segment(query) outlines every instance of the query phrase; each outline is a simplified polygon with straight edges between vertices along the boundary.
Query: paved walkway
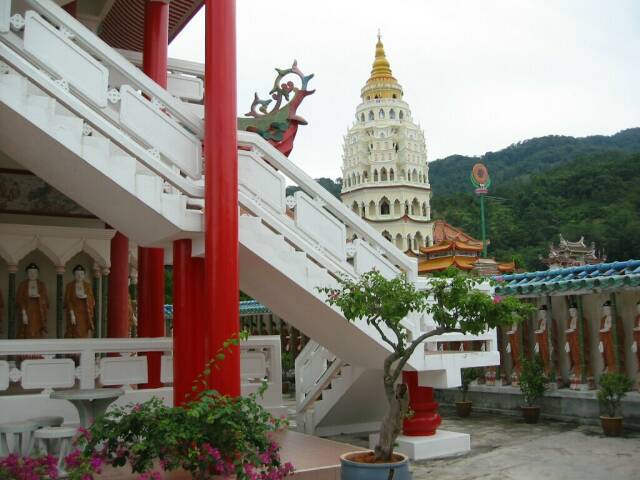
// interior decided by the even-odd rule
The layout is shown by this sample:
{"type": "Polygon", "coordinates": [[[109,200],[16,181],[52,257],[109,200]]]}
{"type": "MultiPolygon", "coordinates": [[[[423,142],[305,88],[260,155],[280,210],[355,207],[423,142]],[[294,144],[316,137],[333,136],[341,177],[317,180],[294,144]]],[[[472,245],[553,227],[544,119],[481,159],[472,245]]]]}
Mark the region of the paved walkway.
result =
{"type": "MultiPolygon", "coordinates": [[[[640,480],[640,432],[627,432],[624,438],[608,438],[603,436],[599,426],[582,426],[558,422],[544,421],[537,425],[528,425],[518,418],[474,413],[469,419],[457,419],[451,411],[443,410],[444,420],[441,429],[471,433],[471,452],[462,456],[444,459],[418,462],[413,463],[414,480],[606,480],[640,480]]],[[[331,439],[362,446],[367,446],[367,436],[338,436],[331,439]]]]}

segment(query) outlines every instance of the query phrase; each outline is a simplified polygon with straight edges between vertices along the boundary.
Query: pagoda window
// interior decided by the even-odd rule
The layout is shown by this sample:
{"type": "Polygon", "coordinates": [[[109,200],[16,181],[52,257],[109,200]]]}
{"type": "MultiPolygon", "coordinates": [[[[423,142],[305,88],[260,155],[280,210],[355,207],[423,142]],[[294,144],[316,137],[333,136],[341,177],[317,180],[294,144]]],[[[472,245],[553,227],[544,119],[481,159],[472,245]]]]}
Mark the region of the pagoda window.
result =
{"type": "Polygon", "coordinates": [[[385,118],[385,114],[383,109],[380,109],[379,112],[378,117],[379,115],[379,119],[383,119],[385,118]]]}
{"type": "Polygon", "coordinates": [[[428,247],[430,244],[430,236],[426,236],[425,238],[425,242],[424,243],[425,247],[428,247]]]}
{"type": "Polygon", "coordinates": [[[378,182],[378,170],[376,170],[378,169],[374,170],[374,175],[373,180],[374,182],[378,182]]]}
{"type": "Polygon", "coordinates": [[[389,113],[389,117],[390,119],[394,119],[396,118],[396,114],[394,110],[395,109],[390,109],[389,113]]]}
{"type": "Polygon", "coordinates": [[[414,250],[416,250],[416,251],[423,246],[423,240],[422,236],[420,232],[417,232],[414,238],[414,250]]]}
{"type": "Polygon", "coordinates": [[[408,234],[406,238],[406,250],[411,250],[412,248],[412,239],[410,234],[408,234]]]}
{"type": "Polygon", "coordinates": [[[352,186],[355,186],[356,184],[356,176],[355,174],[356,173],[352,174],[351,181],[352,186]]]}
{"type": "Polygon", "coordinates": [[[406,177],[406,171],[404,170],[402,170],[400,174],[400,180],[404,180],[406,177]]]}
{"type": "Polygon", "coordinates": [[[361,177],[359,172],[356,177],[356,181],[358,185],[361,183],[361,177]]]}
{"type": "Polygon", "coordinates": [[[417,181],[418,177],[417,176],[417,171],[418,170],[414,169],[412,175],[413,181],[417,181]]]}
{"type": "Polygon", "coordinates": [[[392,238],[391,234],[387,231],[386,230],[382,232],[382,236],[390,242],[392,242],[392,238]]]}
{"type": "Polygon", "coordinates": [[[402,250],[403,245],[403,239],[401,234],[397,234],[395,239],[396,247],[402,250]]]}
{"type": "Polygon", "coordinates": [[[353,212],[359,215],[360,213],[359,206],[357,202],[358,201],[354,201],[352,205],[352,208],[353,212]]]}
{"type": "Polygon", "coordinates": [[[363,173],[362,179],[363,177],[363,182],[368,182],[368,173],[369,172],[365,171],[363,173]]]}
{"type": "Polygon", "coordinates": [[[411,173],[409,170],[407,173],[407,181],[411,181],[411,173]]]}
{"type": "Polygon", "coordinates": [[[389,179],[390,181],[394,181],[394,171],[392,167],[389,171],[389,179]]]}
{"type": "Polygon", "coordinates": [[[427,215],[427,206],[426,202],[423,202],[422,207],[422,216],[426,217],[427,215]]]}
{"type": "Polygon", "coordinates": [[[364,122],[365,120],[365,116],[363,112],[360,117],[361,121],[364,122]]]}
{"type": "Polygon", "coordinates": [[[372,201],[369,203],[368,212],[369,216],[371,217],[376,216],[376,205],[374,201],[372,201]]]}
{"type": "Polygon", "coordinates": [[[419,215],[420,213],[420,204],[417,198],[414,198],[411,205],[411,214],[414,215],[419,215]]]}
{"type": "Polygon", "coordinates": [[[369,121],[373,121],[375,117],[374,118],[374,114],[373,111],[370,111],[368,115],[368,117],[369,121]]]}
{"type": "Polygon", "coordinates": [[[389,200],[385,197],[383,197],[380,202],[380,215],[389,215],[390,213],[390,205],[389,200]]]}
{"type": "Polygon", "coordinates": [[[401,121],[404,117],[404,114],[402,110],[399,113],[399,118],[401,121]]]}
{"type": "Polygon", "coordinates": [[[396,99],[397,97],[396,93],[395,95],[394,93],[392,96],[393,99],[396,99]]]}
{"type": "Polygon", "coordinates": [[[386,168],[383,167],[381,170],[380,175],[381,178],[379,179],[382,181],[387,181],[387,172],[386,168]]]}
{"type": "Polygon", "coordinates": [[[394,203],[394,215],[400,216],[401,214],[401,204],[399,200],[397,198],[394,203]]]}

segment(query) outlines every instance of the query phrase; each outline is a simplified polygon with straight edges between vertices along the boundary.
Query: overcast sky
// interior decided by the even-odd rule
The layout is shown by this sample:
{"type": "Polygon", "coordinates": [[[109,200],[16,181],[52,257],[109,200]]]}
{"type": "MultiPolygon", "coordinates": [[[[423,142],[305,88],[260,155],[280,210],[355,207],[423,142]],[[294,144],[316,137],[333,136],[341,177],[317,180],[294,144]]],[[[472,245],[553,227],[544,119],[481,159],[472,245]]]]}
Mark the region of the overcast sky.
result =
{"type": "MultiPolygon", "coordinates": [[[[395,77],[400,81],[414,118],[424,128],[430,162],[451,154],[480,155],[528,138],[550,134],[581,136],[611,133],[640,125],[640,1],[636,0],[394,0],[297,0],[286,2],[259,0],[238,0],[238,114],[248,112],[255,90],[264,99],[275,80],[274,67],[288,67],[295,58],[303,72],[316,74],[310,85],[318,91],[304,101],[299,112],[310,124],[299,129],[292,158],[312,176],[339,177],[343,138],[354,117],[361,88],[369,75],[374,55],[377,28],[381,29],[383,42],[395,77]]],[[[204,10],[197,15],[168,49],[171,57],[199,61],[204,59],[204,10]]]]}

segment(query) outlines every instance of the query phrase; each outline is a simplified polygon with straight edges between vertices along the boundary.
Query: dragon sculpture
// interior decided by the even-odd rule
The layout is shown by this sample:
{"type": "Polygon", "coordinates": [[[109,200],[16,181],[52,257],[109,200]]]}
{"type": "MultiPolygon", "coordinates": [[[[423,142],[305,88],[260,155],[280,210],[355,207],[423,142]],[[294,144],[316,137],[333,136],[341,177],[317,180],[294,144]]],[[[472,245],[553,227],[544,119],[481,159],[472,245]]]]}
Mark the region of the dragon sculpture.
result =
{"type": "Polygon", "coordinates": [[[249,118],[238,118],[238,129],[258,133],[282,153],[288,156],[292,150],[294,141],[299,125],[306,125],[307,121],[296,113],[299,106],[304,98],[314,93],[316,90],[307,90],[307,85],[314,75],[304,75],[299,69],[295,60],[290,68],[284,69],[276,68],[277,74],[273,88],[269,93],[271,99],[261,100],[256,92],[250,111],[244,115],[249,118]],[[291,80],[285,81],[285,76],[294,75],[298,77],[301,83],[299,88],[291,80]]]}

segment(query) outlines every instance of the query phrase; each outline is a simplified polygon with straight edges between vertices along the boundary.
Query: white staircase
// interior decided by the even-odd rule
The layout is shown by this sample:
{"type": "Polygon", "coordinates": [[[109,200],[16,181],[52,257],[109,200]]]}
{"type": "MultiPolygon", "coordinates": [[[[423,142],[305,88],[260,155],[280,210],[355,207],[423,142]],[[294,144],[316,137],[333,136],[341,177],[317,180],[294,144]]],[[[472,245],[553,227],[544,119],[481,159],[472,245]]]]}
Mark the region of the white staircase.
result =
{"type": "MultiPolygon", "coordinates": [[[[10,2],[0,1],[0,150],[140,245],[170,248],[172,239],[193,238],[195,256],[203,254],[202,120],[187,106],[149,79],[137,68],[49,0],[25,0],[31,10],[23,12],[2,8],[10,2]]],[[[370,395],[387,349],[375,330],[364,322],[348,323],[339,311],[328,306],[316,287],[334,285],[339,274],[354,277],[375,268],[390,277],[404,272],[422,288],[426,281],[416,278],[416,261],[401,252],[268,143],[255,134],[239,131],[239,200],[241,211],[239,224],[241,289],[336,355],[335,361],[312,366],[317,371],[298,407],[306,432],[355,413],[344,410],[348,396],[370,395]],[[293,197],[285,198],[286,181],[302,188],[293,197]],[[359,238],[347,244],[346,227],[359,238]]],[[[456,336],[435,337],[413,356],[408,366],[420,372],[420,384],[451,387],[460,383],[459,367],[497,364],[499,360],[495,332],[463,339],[485,341],[485,351],[462,353],[438,352],[437,342],[458,341],[456,336]]],[[[414,337],[433,328],[428,318],[412,316],[403,321],[414,337]]]]}

